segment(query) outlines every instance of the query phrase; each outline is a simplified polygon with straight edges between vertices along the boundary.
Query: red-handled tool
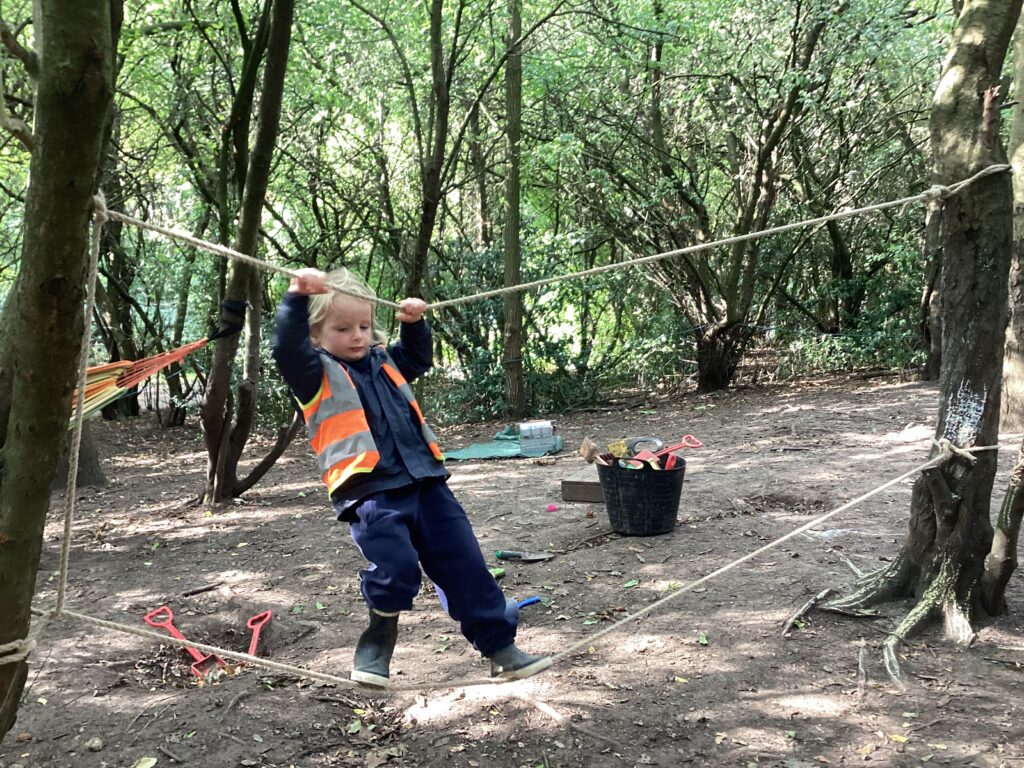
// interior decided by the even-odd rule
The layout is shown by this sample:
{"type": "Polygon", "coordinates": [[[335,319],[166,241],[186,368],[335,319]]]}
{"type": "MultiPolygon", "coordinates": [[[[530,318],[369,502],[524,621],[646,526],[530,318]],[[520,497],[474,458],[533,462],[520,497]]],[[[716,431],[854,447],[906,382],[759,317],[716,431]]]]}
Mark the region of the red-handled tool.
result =
{"type": "Polygon", "coordinates": [[[252,633],[247,653],[251,656],[255,656],[263,627],[272,619],[272,613],[269,609],[249,618],[247,622],[247,627],[252,633]]]}
{"type": "Polygon", "coordinates": [[[685,435],[680,442],[674,445],[654,451],[654,455],[659,457],[684,448],[699,448],[703,447],[703,443],[698,439],[691,435],[685,435]]]}
{"type": "Polygon", "coordinates": [[[703,443],[698,439],[691,435],[685,435],[678,444],[660,450],[654,455],[659,458],[664,457],[664,469],[669,470],[675,469],[678,461],[674,451],[686,448],[698,448],[703,447],[703,443]]]}
{"type": "MultiPolygon", "coordinates": [[[[145,623],[154,628],[166,630],[171,636],[183,641],[187,640],[173,624],[174,615],[169,606],[165,605],[150,612],[143,617],[145,623]]],[[[196,677],[205,678],[213,668],[225,665],[225,660],[213,654],[205,655],[195,648],[188,646],[184,646],[184,650],[195,660],[189,669],[196,677]]]]}

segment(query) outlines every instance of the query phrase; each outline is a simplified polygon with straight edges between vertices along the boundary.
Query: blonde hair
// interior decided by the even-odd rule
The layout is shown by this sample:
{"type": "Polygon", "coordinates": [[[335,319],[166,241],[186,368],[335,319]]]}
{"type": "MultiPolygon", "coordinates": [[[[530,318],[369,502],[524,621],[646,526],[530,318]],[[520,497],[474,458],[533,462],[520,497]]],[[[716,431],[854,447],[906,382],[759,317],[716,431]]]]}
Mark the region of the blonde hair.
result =
{"type": "Polygon", "coordinates": [[[363,279],[347,268],[341,267],[327,274],[326,281],[329,285],[340,289],[342,293],[331,291],[325,294],[316,294],[309,297],[309,324],[312,329],[322,323],[334,301],[338,299],[351,298],[367,301],[371,304],[371,344],[383,343],[385,338],[378,328],[375,316],[377,298],[376,294],[363,279]]]}

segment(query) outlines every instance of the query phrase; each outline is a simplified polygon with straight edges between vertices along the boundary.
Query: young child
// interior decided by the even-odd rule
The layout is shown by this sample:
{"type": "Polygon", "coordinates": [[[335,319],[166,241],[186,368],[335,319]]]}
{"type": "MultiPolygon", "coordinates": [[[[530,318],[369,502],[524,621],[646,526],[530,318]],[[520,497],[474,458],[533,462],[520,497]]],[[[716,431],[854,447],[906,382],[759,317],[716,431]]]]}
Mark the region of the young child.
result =
{"type": "Polygon", "coordinates": [[[369,625],[357,642],[351,680],[386,688],[400,611],[409,610],[421,584],[420,566],[436,587],[441,604],[460,625],[462,633],[490,663],[492,676],[514,679],[530,676],[550,665],[550,658],[526,654],[515,646],[516,615],[487,568],[465,512],[447,487],[443,456],[407,382],[426,372],[432,365],[431,333],[422,316],[427,306],[421,299],[405,299],[396,315],[400,323],[400,341],[387,347],[381,345],[373,319],[375,295],[369,287],[345,268],[328,274],[305,268],[293,279],[277,313],[273,353],[283,377],[302,408],[314,452],[338,518],[349,523],[352,539],[370,565],[360,572],[362,592],[369,608],[369,625]],[[347,292],[329,291],[328,282],[347,292]]]}

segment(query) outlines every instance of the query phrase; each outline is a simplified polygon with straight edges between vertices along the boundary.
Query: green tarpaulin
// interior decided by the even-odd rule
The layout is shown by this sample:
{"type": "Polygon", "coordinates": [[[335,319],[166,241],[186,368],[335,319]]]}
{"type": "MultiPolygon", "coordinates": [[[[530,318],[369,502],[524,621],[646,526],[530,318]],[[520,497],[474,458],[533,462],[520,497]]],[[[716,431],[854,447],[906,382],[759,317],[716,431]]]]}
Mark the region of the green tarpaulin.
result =
{"type": "Polygon", "coordinates": [[[454,461],[481,459],[506,458],[531,458],[558,453],[563,448],[563,439],[557,435],[552,436],[549,440],[531,442],[535,443],[523,448],[516,427],[510,425],[494,435],[496,440],[485,443],[474,443],[464,448],[445,452],[446,459],[454,461]]]}

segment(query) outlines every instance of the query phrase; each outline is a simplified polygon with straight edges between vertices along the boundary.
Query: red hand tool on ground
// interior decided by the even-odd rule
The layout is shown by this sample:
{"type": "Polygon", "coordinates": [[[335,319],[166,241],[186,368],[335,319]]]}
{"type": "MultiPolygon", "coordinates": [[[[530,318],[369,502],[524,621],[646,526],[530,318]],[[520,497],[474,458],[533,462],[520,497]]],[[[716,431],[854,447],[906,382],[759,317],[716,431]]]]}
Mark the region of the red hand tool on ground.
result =
{"type": "MultiPolygon", "coordinates": [[[[145,623],[154,628],[166,630],[171,636],[183,641],[187,640],[173,624],[174,615],[169,606],[164,605],[143,616],[145,623]]],[[[186,645],[183,649],[190,654],[195,661],[190,668],[191,672],[197,677],[205,679],[208,674],[214,669],[225,665],[225,660],[213,654],[205,655],[198,650],[186,645]]]]}
{"type": "Polygon", "coordinates": [[[252,633],[247,652],[250,656],[256,655],[258,644],[263,627],[272,619],[272,613],[269,609],[249,618],[247,622],[247,627],[252,633]]]}

